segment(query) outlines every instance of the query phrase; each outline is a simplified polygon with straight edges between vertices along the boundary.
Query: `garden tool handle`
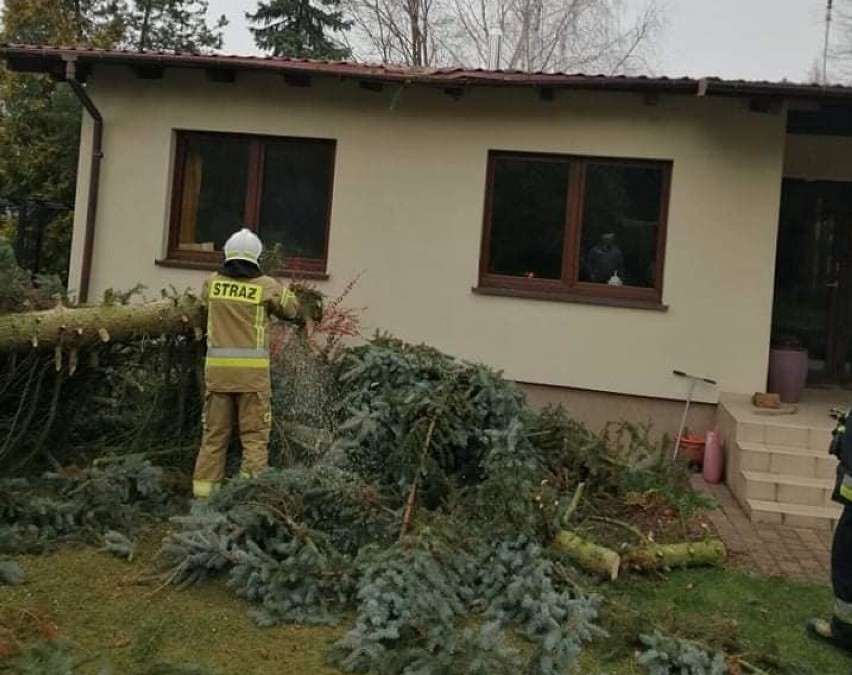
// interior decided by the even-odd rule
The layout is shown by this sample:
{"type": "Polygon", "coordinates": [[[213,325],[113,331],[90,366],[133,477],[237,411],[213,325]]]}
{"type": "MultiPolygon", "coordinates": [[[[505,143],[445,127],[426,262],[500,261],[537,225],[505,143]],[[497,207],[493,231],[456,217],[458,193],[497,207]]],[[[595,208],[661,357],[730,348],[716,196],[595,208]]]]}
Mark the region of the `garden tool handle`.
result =
{"type": "Polygon", "coordinates": [[[702,381],[708,384],[715,385],[717,384],[717,381],[712,379],[698,376],[694,376],[679,370],[673,370],[673,374],[680,376],[702,381]]]}

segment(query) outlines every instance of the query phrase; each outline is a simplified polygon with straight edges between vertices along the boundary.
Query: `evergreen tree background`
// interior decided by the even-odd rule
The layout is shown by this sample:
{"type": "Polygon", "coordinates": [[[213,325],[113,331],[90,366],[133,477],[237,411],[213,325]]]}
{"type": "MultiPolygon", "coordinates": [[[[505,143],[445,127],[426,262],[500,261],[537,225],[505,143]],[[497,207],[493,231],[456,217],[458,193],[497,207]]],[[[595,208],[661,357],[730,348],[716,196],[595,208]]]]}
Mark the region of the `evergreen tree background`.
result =
{"type": "Polygon", "coordinates": [[[246,13],[246,18],[252,25],[250,29],[259,48],[276,56],[337,60],[349,58],[352,50],[329,35],[344,32],[350,28],[352,22],[344,19],[339,0],[269,0],[260,3],[255,13],[246,13]]]}
{"type": "MultiPolygon", "coordinates": [[[[225,17],[210,24],[206,21],[208,0],[5,0],[0,17],[0,43],[78,46],[84,45],[105,48],[198,50],[221,47],[225,17]]],[[[81,119],[81,108],[70,88],[42,75],[13,73],[0,63],[0,197],[11,200],[42,199],[74,205],[81,119]]],[[[42,254],[43,272],[64,275],[67,267],[73,216],[69,211],[55,219],[47,228],[42,254]]],[[[0,236],[14,241],[17,223],[16,212],[0,212],[0,236]]]]}
{"type": "MultiPolygon", "coordinates": [[[[13,73],[0,64],[0,196],[13,200],[36,198],[72,204],[74,199],[80,128],[80,107],[70,88],[58,85],[44,76],[13,73]]],[[[6,0],[3,10],[0,41],[9,43],[60,44],[72,45],[86,43],[99,47],[113,46],[121,36],[121,26],[109,13],[109,3],[92,0],[75,2],[51,0],[6,0]]],[[[65,213],[52,223],[45,239],[44,261],[47,272],[62,273],[66,268],[72,221],[71,213],[65,213]]],[[[15,235],[16,219],[13,212],[0,216],[0,233],[11,240],[15,235]]]]}
{"type": "Polygon", "coordinates": [[[124,15],[126,30],[124,37],[124,46],[134,49],[158,49],[192,51],[201,51],[211,49],[221,49],[223,42],[223,35],[222,31],[228,22],[224,16],[219,17],[212,25],[208,25],[207,18],[209,4],[207,0],[132,0],[119,8],[118,13],[124,15]]]}

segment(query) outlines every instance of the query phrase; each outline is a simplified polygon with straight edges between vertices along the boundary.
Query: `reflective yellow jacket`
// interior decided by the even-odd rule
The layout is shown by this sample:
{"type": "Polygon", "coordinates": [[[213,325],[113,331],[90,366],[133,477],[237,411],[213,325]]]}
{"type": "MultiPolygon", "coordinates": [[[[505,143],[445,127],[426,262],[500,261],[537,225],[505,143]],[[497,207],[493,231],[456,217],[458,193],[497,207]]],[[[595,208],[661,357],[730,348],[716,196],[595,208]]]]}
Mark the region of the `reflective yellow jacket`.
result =
{"type": "Polygon", "coordinates": [[[255,278],[233,278],[216,273],[205,281],[202,290],[202,302],[207,305],[207,354],[205,366],[207,391],[216,392],[268,392],[270,388],[270,366],[268,329],[270,315],[286,318],[294,318],[298,311],[298,302],[294,293],[269,276],[259,276],[255,278]]]}

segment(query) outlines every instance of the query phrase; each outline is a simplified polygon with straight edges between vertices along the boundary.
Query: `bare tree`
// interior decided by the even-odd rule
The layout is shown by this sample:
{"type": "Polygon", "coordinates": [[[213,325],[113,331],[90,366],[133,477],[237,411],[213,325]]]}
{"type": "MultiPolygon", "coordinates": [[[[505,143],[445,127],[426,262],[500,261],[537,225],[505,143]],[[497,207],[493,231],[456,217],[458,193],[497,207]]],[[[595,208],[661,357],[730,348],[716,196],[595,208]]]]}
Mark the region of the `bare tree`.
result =
{"type": "Polygon", "coordinates": [[[823,58],[817,57],[814,60],[810,68],[805,75],[805,83],[813,85],[820,85],[824,83],[824,63],[823,58]]]}
{"type": "Polygon", "coordinates": [[[832,82],[843,82],[848,83],[852,78],[852,0],[826,0],[826,24],[824,49],[819,59],[819,65],[820,73],[816,83],[826,85],[832,82]]]}
{"type": "Polygon", "coordinates": [[[434,30],[439,26],[440,20],[435,9],[439,0],[348,0],[347,9],[352,18],[354,36],[348,36],[354,52],[363,58],[377,58],[386,63],[396,63],[414,66],[429,66],[441,60],[442,52],[434,30]]]}
{"type": "Polygon", "coordinates": [[[488,66],[511,69],[552,71],[573,69],[607,73],[629,72],[645,66],[652,43],[662,27],[661,13],[656,0],[650,0],[637,11],[630,12],[624,0],[349,0],[349,10],[356,24],[352,44],[357,55],[417,66],[488,66]]]}

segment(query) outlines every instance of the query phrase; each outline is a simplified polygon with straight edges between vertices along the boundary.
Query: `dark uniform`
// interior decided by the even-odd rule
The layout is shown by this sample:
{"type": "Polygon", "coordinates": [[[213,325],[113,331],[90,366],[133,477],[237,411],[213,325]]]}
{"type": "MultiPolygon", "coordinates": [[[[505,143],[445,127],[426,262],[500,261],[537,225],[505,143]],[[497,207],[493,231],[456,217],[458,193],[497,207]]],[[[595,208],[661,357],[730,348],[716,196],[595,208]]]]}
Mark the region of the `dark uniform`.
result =
{"type": "Polygon", "coordinates": [[[838,417],[838,424],[834,431],[830,452],[838,458],[837,478],[832,498],[844,507],[834,533],[831,555],[831,579],[834,597],[834,609],[831,622],[818,619],[813,619],[808,622],[808,629],[813,635],[825,639],[846,650],[852,651],[852,430],[847,434],[846,423],[852,424],[852,410],[838,417]]]}

